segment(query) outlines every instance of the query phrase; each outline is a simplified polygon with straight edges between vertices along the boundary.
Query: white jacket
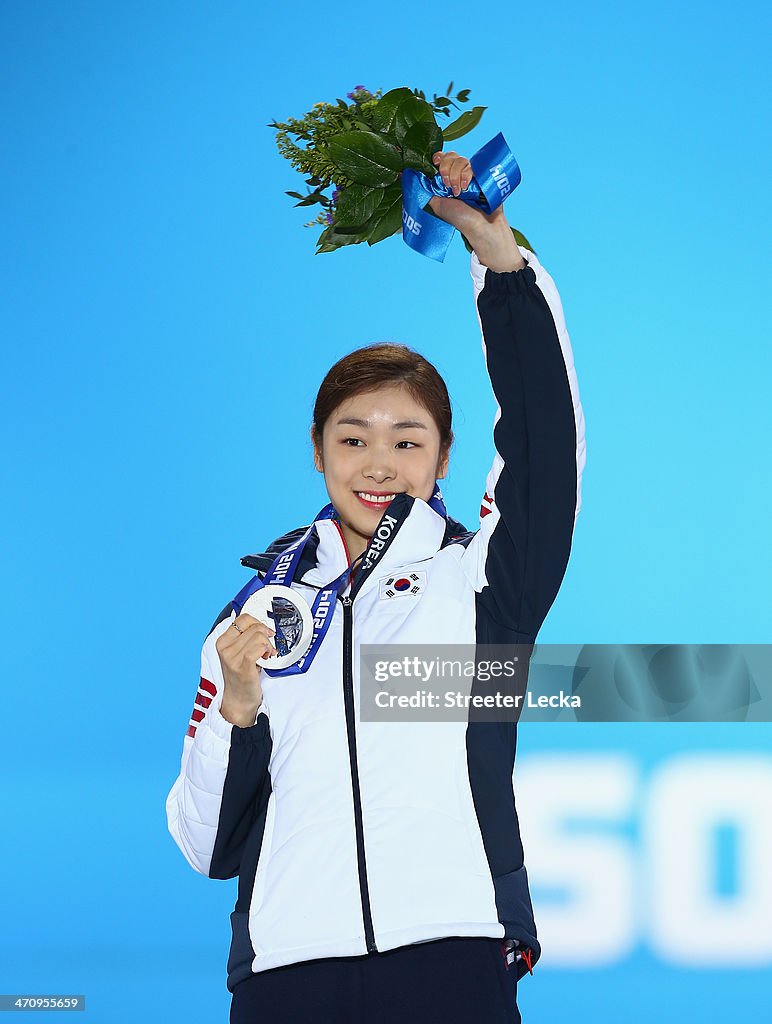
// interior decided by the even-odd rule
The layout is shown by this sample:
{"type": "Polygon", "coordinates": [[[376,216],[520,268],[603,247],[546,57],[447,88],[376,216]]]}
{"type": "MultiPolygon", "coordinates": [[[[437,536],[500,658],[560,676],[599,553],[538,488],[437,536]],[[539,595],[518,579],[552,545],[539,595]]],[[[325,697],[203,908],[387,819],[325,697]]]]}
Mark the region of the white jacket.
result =
{"type": "MultiPolygon", "coordinates": [[[[228,989],[253,972],[320,957],[351,956],[449,936],[486,936],[512,939],[536,961],[539,954],[513,792],[516,723],[359,721],[359,645],[366,643],[533,643],[563,579],[581,499],[581,478],[585,459],[584,424],[571,348],[556,287],[533,253],[520,247],[529,265],[517,272],[488,272],[472,252],[471,270],[486,363],[498,404],[494,425],[495,452],[475,533],[434,511],[425,501],[401,493],[386,509],[397,523],[368,571],[359,571],[336,605],[328,632],[307,673],[286,677],[262,676],[263,702],[252,727],[234,727],[219,714],[224,681],[214,642],[240,611],[242,591],[222,612],[203,643],[200,687],[183,747],[181,770],[167,798],[168,828],[192,868],[212,878],[240,876],[228,970],[228,989]],[[386,598],[381,582],[395,573],[425,573],[419,593],[386,598]]],[[[336,522],[322,519],[306,548],[293,584],[311,605],[318,590],[345,570],[348,559],[336,522]]],[[[242,563],[264,573],[277,553],[303,533],[302,527],[280,538],[263,554],[243,557],[242,563]]]]}

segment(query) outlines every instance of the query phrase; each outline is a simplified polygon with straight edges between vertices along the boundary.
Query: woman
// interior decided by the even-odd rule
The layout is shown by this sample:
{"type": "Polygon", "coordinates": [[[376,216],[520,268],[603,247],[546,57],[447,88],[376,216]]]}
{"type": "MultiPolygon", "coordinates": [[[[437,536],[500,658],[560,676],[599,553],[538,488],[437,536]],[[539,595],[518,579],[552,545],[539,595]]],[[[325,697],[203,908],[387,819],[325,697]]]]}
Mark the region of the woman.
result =
{"type": "Polygon", "coordinates": [[[402,345],[374,345],[349,354],[332,367],[318,392],[311,434],[316,468],[323,473],[330,502],[309,528],[292,530],[262,554],[241,559],[259,572],[217,618],[203,645],[201,682],[183,750],[181,772],[166,800],[170,831],[192,867],[212,878],[240,877],[226,984],[232,993],[231,1022],[487,1022],[517,1022],[516,983],[540,957],[513,794],[516,722],[374,722],[359,719],[359,650],[362,643],[499,643],[531,646],[563,579],[580,502],[585,432],[573,360],[558,293],[533,253],[516,245],[502,207],[489,216],[455,198],[473,177],[469,160],[451,151],[433,157],[454,196],[431,199],[434,212],[461,230],[473,246],[471,270],[486,363],[498,405],[494,426],[495,452],[475,533],[447,515],[436,480],[445,477],[452,438],[450,403],[444,383],[432,364],[402,345]],[[267,674],[255,661],[278,653],[271,624],[241,611],[245,602],[292,554],[291,586],[311,604],[335,581],[322,639],[305,670],[289,676],[267,674]]]}

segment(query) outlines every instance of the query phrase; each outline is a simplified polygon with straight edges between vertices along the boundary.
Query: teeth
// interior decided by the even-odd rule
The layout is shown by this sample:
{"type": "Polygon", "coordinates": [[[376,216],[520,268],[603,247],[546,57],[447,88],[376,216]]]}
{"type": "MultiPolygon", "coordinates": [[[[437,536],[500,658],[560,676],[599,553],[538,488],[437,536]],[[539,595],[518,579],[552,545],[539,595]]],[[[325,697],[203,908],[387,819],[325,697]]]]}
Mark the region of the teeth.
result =
{"type": "Polygon", "coordinates": [[[357,492],[358,495],[365,500],[377,503],[387,503],[395,498],[395,494],[380,496],[373,495],[367,492],[357,492]]]}

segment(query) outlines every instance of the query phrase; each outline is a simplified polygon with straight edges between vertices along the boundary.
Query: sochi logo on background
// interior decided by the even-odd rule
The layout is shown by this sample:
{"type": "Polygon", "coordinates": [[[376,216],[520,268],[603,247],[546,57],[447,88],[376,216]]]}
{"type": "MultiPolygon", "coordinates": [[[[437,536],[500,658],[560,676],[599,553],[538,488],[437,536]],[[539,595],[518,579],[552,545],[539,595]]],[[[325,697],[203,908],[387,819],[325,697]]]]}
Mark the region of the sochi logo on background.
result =
{"type": "Polygon", "coordinates": [[[403,596],[418,596],[426,586],[426,572],[412,572],[404,575],[393,575],[379,580],[379,599],[390,600],[403,596]]]}

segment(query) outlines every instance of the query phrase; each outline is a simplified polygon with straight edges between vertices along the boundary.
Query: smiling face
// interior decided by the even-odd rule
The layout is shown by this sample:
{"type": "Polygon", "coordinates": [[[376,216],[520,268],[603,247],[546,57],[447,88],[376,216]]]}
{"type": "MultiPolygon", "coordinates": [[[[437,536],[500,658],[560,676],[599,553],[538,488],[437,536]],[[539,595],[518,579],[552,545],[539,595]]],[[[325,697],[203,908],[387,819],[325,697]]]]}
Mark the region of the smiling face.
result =
{"type": "Polygon", "coordinates": [[[427,501],[431,498],[436,480],[447,475],[448,451],[441,452],[440,432],[432,414],[401,385],[389,385],[348,398],[337,407],[324,424],[322,445],[315,444],[314,459],[316,469],[323,473],[329,497],[340,517],[342,531],[352,560],[363,552],[389,503],[397,493],[404,492],[427,501]]]}

